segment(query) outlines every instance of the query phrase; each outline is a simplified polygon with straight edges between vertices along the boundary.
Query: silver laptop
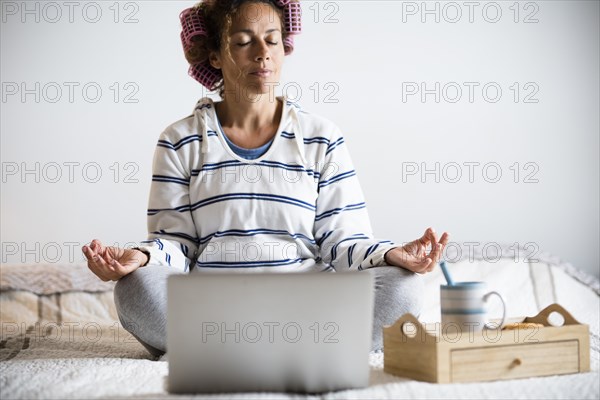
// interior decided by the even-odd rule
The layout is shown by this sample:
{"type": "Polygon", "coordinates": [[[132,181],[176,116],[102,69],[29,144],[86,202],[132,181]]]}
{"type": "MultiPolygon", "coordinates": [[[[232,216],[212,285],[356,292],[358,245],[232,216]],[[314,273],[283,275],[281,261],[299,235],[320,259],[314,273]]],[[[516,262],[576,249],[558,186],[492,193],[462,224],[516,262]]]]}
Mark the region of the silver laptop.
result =
{"type": "Polygon", "coordinates": [[[369,353],[371,345],[373,302],[373,279],[371,274],[359,271],[343,273],[263,273],[259,274],[195,273],[169,276],[167,284],[168,301],[167,330],[168,375],[167,390],[172,393],[243,392],[267,391],[312,393],[366,387],[369,381],[369,353]]]}

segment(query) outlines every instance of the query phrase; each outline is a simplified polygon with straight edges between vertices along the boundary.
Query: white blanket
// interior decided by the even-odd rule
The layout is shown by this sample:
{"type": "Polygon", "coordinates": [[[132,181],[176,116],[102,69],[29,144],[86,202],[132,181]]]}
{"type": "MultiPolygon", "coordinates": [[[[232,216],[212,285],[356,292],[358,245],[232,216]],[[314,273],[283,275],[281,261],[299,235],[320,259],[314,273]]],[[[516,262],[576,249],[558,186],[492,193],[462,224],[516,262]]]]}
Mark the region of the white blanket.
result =
{"type": "MultiPolygon", "coordinates": [[[[118,322],[112,295],[112,283],[99,283],[84,265],[56,266],[0,266],[0,322],[3,326],[0,341],[0,395],[1,399],[68,398],[268,398],[420,398],[565,398],[598,399],[600,395],[599,340],[600,299],[597,292],[597,281],[559,262],[547,259],[536,262],[515,261],[509,257],[493,263],[483,260],[462,260],[449,265],[456,280],[486,280],[491,288],[500,290],[508,302],[508,316],[533,315],[550,303],[557,302],[571,312],[576,319],[590,326],[591,372],[577,374],[503,381],[462,384],[434,384],[415,381],[383,373],[383,353],[373,353],[370,357],[371,372],[370,385],[366,389],[325,393],[319,396],[304,396],[282,393],[253,393],[187,396],[170,396],[163,385],[168,372],[166,361],[156,361],[118,322]]],[[[440,271],[426,275],[427,283],[425,308],[420,320],[428,322],[439,321],[439,284],[444,281],[440,271]]]]}

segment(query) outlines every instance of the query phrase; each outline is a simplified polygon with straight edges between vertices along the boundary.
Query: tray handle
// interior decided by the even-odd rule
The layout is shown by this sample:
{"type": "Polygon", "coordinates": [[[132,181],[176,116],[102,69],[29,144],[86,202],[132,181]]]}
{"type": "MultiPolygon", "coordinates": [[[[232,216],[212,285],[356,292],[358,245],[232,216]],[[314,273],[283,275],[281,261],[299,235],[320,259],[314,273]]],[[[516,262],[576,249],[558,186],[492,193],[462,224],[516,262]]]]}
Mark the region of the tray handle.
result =
{"type": "Polygon", "coordinates": [[[553,326],[548,319],[550,314],[556,312],[561,315],[564,319],[564,325],[581,325],[569,312],[557,303],[553,303],[548,306],[542,310],[534,317],[529,317],[525,318],[524,322],[528,322],[539,323],[545,326],[553,326]]]}
{"type": "Polygon", "coordinates": [[[393,333],[399,332],[400,335],[407,340],[418,338],[420,339],[428,336],[432,337],[424,328],[422,324],[416,317],[409,313],[403,315],[391,325],[382,327],[385,330],[390,331],[393,333]],[[414,335],[407,335],[403,328],[406,323],[411,323],[415,328],[414,335]]]}

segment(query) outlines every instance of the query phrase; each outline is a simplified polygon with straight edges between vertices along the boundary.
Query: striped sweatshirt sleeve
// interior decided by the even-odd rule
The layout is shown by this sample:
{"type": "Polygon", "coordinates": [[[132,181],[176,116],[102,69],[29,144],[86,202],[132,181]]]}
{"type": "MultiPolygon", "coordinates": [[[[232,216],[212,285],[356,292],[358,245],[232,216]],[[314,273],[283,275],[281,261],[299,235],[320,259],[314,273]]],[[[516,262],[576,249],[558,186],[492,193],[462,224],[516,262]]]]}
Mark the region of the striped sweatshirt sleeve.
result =
{"type": "Polygon", "coordinates": [[[189,190],[189,186],[191,170],[189,165],[183,161],[190,146],[184,146],[187,137],[177,141],[170,138],[167,130],[161,134],[156,147],[153,160],[152,179],[148,204],[147,219],[148,235],[147,240],[141,242],[140,246],[150,252],[150,260],[148,265],[157,265],[175,268],[187,273],[193,265],[198,248],[198,242],[195,225],[191,213],[189,190]]]}
{"type": "Polygon", "coordinates": [[[397,246],[389,240],[379,240],[374,237],[363,194],[354,166],[343,136],[336,126],[335,134],[327,147],[318,185],[317,209],[315,219],[314,234],[320,249],[320,255],[325,264],[339,272],[351,270],[362,270],[367,268],[385,265],[384,258],[385,252],[397,246]]]}

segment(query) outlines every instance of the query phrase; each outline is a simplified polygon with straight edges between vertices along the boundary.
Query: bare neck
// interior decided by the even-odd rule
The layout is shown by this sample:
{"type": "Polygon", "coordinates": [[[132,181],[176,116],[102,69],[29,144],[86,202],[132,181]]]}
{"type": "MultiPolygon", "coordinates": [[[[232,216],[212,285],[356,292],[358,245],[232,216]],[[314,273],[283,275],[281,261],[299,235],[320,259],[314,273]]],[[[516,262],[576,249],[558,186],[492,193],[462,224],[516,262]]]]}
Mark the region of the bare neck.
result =
{"type": "Polygon", "coordinates": [[[260,135],[277,127],[281,118],[282,106],[282,101],[278,99],[269,100],[266,96],[261,96],[266,99],[256,102],[234,101],[230,101],[226,98],[222,101],[215,104],[215,111],[222,127],[227,130],[242,136],[248,137],[260,135]]]}

